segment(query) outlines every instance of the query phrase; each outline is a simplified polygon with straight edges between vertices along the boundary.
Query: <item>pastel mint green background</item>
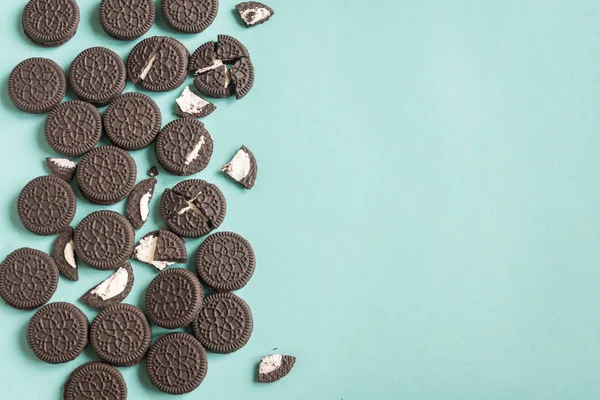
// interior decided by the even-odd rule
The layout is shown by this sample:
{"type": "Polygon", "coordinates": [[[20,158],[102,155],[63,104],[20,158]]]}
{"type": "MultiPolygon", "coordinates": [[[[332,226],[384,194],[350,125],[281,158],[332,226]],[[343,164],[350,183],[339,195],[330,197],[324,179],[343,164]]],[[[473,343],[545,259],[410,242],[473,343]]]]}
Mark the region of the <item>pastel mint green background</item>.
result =
{"type": "MultiPolygon", "coordinates": [[[[366,1],[270,0],[277,14],[265,25],[246,30],[233,16],[234,0],[223,0],[216,22],[200,35],[181,35],[168,28],[161,16],[149,34],[168,34],[180,39],[190,50],[224,32],[247,44],[256,68],[256,86],[243,101],[216,101],[219,110],[204,120],[216,144],[210,167],[196,176],[218,184],[228,198],[228,214],[221,229],[237,231],[252,242],[259,262],[254,278],[239,294],[251,305],[256,323],[250,344],[232,355],[209,355],[209,374],[200,388],[184,399],[299,399],[600,399],[600,68],[600,2],[587,0],[421,1],[376,0],[366,1]],[[256,188],[246,193],[217,171],[243,143],[253,150],[261,167],[256,188]],[[297,364],[290,376],[271,386],[254,383],[256,361],[273,350],[298,356],[297,364]]],[[[42,238],[26,232],[15,215],[18,192],[30,179],[47,173],[42,159],[53,154],[43,138],[44,117],[17,112],[2,89],[0,113],[0,258],[22,245],[49,251],[54,238],[42,238]]],[[[54,366],[37,361],[27,347],[23,333],[32,314],[1,306],[0,316],[0,397],[8,399],[57,399],[71,369],[95,357],[90,349],[75,362],[54,366]]],[[[58,49],[41,49],[26,41],[20,28],[20,14],[25,1],[3,1],[0,16],[0,78],[3,89],[11,69],[23,59],[35,56],[51,57],[66,69],[77,53],[93,45],[107,46],[125,58],[134,43],[110,39],[98,25],[97,0],[80,0],[82,16],[77,37],[58,49]]],[[[77,300],[82,293],[109,274],[81,266],[79,283],[62,279],[52,301],[75,301],[91,319],[97,313],[77,300]]],[[[150,386],[143,365],[122,370],[132,399],[170,398],[150,386]]],[[[156,274],[150,266],[134,263],[136,285],[126,302],[142,305],[145,287],[156,274]]],[[[134,152],[141,180],[156,161],[152,148],[134,152]]],[[[163,109],[164,123],[172,119],[176,91],[153,96],[163,109]]],[[[137,236],[162,226],[155,201],[150,221],[137,236]]],[[[180,180],[160,170],[158,193],[180,180]]],[[[81,198],[74,225],[96,208],[81,198]]],[[[187,240],[191,260],[201,240],[187,240]]],[[[106,208],[124,212],[124,203],[106,208]]]]}

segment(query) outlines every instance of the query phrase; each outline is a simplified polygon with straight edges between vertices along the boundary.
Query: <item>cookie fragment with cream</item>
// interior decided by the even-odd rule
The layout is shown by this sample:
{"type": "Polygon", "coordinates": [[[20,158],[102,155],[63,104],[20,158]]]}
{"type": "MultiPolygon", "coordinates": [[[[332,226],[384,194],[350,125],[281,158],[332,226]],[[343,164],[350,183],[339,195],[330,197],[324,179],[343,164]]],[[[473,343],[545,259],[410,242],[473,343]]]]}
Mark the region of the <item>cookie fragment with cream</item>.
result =
{"type": "Polygon", "coordinates": [[[242,145],[240,149],[236,153],[230,162],[221,167],[221,171],[229,176],[245,188],[250,189],[254,186],[257,176],[258,168],[256,160],[253,154],[246,146],[242,145]]]}
{"type": "Polygon", "coordinates": [[[126,262],[123,266],[119,267],[110,277],[91,289],[81,297],[82,301],[94,308],[103,309],[111,305],[119,303],[123,301],[127,297],[130,292],[134,282],[134,276],[133,271],[129,262],[126,262]]]}
{"type": "Polygon", "coordinates": [[[187,262],[187,253],[184,240],[172,232],[165,230],[158,230],[147,234],[140,240],[133,253],[133,259],[146,263],[153,266],[160,271],[164,270],[166,267],[178,263],[183,263],[187,262]]]}
{"type": "Polygon", "coordinates": [[[296,361],[296,357],[288,355],[274,354],[262,358],[259,366],[258,377],[258,381],[262,383],[272,383],[279,380],[288,374],[292,369],[296,361]]]}
{"type": "Polygon", "coordinates": [[[73,243],[74,231],[70,226],[61,232],[54,243],[51,255],[55,262],[60,273],[68,279],[75,281],[78,281],[78,266],[76,256],[74,249],[74,241],[73,243]]]}
{"type": "Polygon", "coordinates": [[[176,114],[182,117],[198,118],[202,118],[207,116],[216,110],[216,106],[212,103],[195,94],[189,87],[186,86],[180,97],[176,99],[177,108],[176,109],[176,114]]]}
{"type": "Polygon", "coordinates": [[[262,3],[258,2],[251,1],[249,2],[244,2],[236,5],[235,7],[240,17],[247,27],[249,27],[264,23],[271,18],[274,14],[274,10],[270,7],[262,3]]]}
{"type": "Polygon", "coordinates": [[[76,169],[77,163],[66,158],[58,158],[46,157],[46,163],[48,167],[52,174],[68,182],[69,182],[73,179],[76,169]]]}
{"type": "Polygon", "coordinates": [[[152,199],[157,180],[153,177],[141,181],[134,187],[128,198],[127,207],[127,215],[131,223],[135,229],[140,229],[145,223],[148,220],[150,211],[150,203],[152,199]]]}

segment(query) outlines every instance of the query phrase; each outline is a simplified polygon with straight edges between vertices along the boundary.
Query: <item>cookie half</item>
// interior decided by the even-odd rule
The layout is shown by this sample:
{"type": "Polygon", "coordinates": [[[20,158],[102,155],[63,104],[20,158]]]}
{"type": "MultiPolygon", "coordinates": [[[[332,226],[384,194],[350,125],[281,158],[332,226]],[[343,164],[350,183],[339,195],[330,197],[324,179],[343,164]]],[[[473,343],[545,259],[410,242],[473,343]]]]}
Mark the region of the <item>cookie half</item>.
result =
{"type": "Polygon", "coordinates": [[[44,58],[30,58],[20,63],[14,68],[9,77],[8,84],[8,91],[10,99],[17,108],[27,113],[40,114],[50,111],[60,103],[66,94],[66,77],[61,67],[52,60],[44,58]]]}
{"type": "Polygon", "coordinates": [[[82,296],[81,300],[92,307],[102,309],[120,303],[127,297],[131,290],[134,280],[134,276],[133,271],[129,262],[126,262],[123,266],[118,268],[110,277],[91,289],[82,296]]]}
{"type": "Polygon", "coordinates": [[[193,74],[198,75],[209,70],[217,67],[223,65],[222,61],[217,59],[217,55],[216,50],[217,42],[210,41],[198,47],[190,57],[189,62],[189,71],[195,73],[193,74]]]}
{"type": "Polygon", "coordinates": [[[125,88],[126,80],[126,71],[124,63],[118,54],[111,50],[103,47],[92,47],[80,53],[72,62],[69,72],[69,82],[78,97],[83,100],[100,106],[107,104],[114,98],[122,93],[125,88]]]}
{"type": "Polygon", "coordinates": [[[100,6],[100,21],[102,26],[106,33],[115,38],[121,40],[133,40],[142,36],[151,28],[154,22],[156,13],[154,4],[152,0],[102,0],[100,6]]]}
{"type": "Polygon", "coordinates": [[[212,103],[195,94],[186,86],[182,94],[176,100],[177,107],[176,108],[176,114],[182,117],[195,118],[202,118],[207,116],[216,110],[216,106],[212,103]]]}
{"type": "Polygon", "coordinates": [[[274,354],[262,358],[259,366],[258,377],[258,381],[262,383],[272,383],[279,380],[288,374],[294,366],[297,357],[286,355],[274,354]]]}
{"type": "Polygon", "coordinates": [[[156,178],[148,178],[138,183],[131,192],[128,198],[127,205],[127,215],[131,223],[135,229],[140,229],[148,219],[150,211],[150,202],[152,199],[154,193],[154,189],[157,182],[156,178]]]}
{"type": "Polygon", "coordinates": [[[242,58],[249,58],[250,56],[246,46],[242,44],[239,40],[229,35],[219,34],[216,49],[216,58],[226,64],[231,64],[237,61],[242,58]]]}
{"type": "Polygon", "coordinates": [[[64,386],[63,392],[64,400],[97,399],[123,400],[127,400],[127,387],[124,379],[118,369],[108,364],[97,362],[89,362],[77,368],[70,374],[64,386]]]}
{"type": "Polygon", "coordinates": [[[187,251],[185,247],[185,242],[175,234],[166,230],[158,230],[147,234],[140,240],[138,245],[134,248],[133,259],[146,263],[153,266],[160,271],[164,270],[166,267],[176,263],[187,263],[187,251]]]}
{"type": "Polygon", "coordinates": [[[221,171],[229,176],[245,188],[250,189],[254,186],[257,176],[258,168],[256,160],[252,152],[246,147],[242,145],[242,146],[236,153],[230,162],[221,167],[221,171]]]}
{"type": "Polygon", "coordinates": [[[178,31],[185,33],[200,33],[210,26],[216,17],[218,10],[219,4],[218,0],[162,0],[162,12],[165,19],[170,26],[178,31]]]}
{"type": "Polygon", "coordinates": [[[22,24],[25,35],[34,43],[44,47],[56,47],[66,43],[75,35],[80,19],[80,12],[77,4],[75,0],[30,0],[25,7],[22,16],[22,24]]]}
{"type": "Polygon", "coordinates": [[[244,2],[236,5],[235,7],[240,17],[247,27],[255,26],[256,25],[261,24],[269,20],[274,14],[274,10],[270,7],[262,3],[258,2],[251,1],[249,2],[244,2]]]}
{"type": "Polygon", "coordinates": [[[63,231],[58,236],[54,243],[51,255],[55,262],[60,273],[67,278],[74,281],[78,281],[78,267],[74,247],[74,232],[73,228],[69,226],[63,231]]]}
{"type": "Polygon", "coordinates": [[[225,65],[222,64],[205,72],[197,76],[194,80],[194,84],[199,91],[210,97],[217,98],[225,98],[233,95],[233,86],[230,85],[231,81],[229,71],[225,65]]]}
{"type": "Polygon", "coordinates": [[[171,122],[164,127],[159,133],[156,144],[156,151],[157,159],[164,168],[176,175],[185,176],[191,175],[201,171],[206,168],[211,158],[213,151],[213,142],[209,133],[202,122],[196,120],[191,118],[183,118],[171,122]]]}
{"type": "Polygon", "coordinates": [[[46,165],[53,175],[65,180],[67,182],[71,181],[75,173],[77,163],[68,159],[64,158],[58,158],[46,157],[46,165]]]}
{"type": "Polygon", "coordinates": [[[45,123],[45,133],[46,141],[53,150],[62,155],[73,157],[78,157],[93,149],[99,141],[102,135],[102,119],[100,113],[94,105],[80,100],[72,100],[59,104],[48,116],[45,123]]]}

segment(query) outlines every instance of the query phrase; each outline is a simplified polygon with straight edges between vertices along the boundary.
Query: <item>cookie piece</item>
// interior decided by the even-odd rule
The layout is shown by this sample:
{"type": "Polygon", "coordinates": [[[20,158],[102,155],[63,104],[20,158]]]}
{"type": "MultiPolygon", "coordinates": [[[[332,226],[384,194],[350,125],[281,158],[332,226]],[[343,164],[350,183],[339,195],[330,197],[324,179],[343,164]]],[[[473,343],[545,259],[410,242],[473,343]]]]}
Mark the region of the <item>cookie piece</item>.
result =
{"type": "Polygon", "coordinates": [[[34,354],[38,359],[51,364],[64,363],[76,359],[83,351],[88,342],[88,320],[85,314],[78,308],[72,304],[64,302],[56,302],[45,305],[34,314],[27,328],[27,343],[34,354]]]}
{"type": "Polygon", "coordinates": [[[147,95],[140,93],[125,93],[111,102],[104,115],[104,124],[107,135],[114,144],[126,150],[136,150],[146,147],[152,143],[160,131],[162,120],[161,111],[157,104],[147,95]]]}
{"type": "Polygon", "coordinates": [[[187,253],[184,240],[168,230],[159,230],[151,232],[144,236],[134,250],[133,259],[152,265],[160,271],[175,263],[187,263],[187,253]]]}
{"type": "Polygon", "coordinates": [[[200,245],[196,259],[196,271],[200,279],[210,287],[218,291],[231,291],[240,289],[245,286],[252,276],[255,269],[255,255],[252,246],[248,241],[238,234],[231,232],[217,232],[207,237],[205,241],[200,245]]]}
{"type": "Polygon", "coordinates": [[[89,362],[77,368],[71,373],[64,386],[63,392],[64,400],[98,399],[127,400],[127,387],[124,379],[118,369],[108,364],[97,362],[89,362]]]}
{"type": "Polygon", "coordinates": [[[157,37],[159,36],[145,39],[138,43],[132,50],[127,59],[127,75],[129,80],[134,84],[140,83],[141,86],[151,91],[162,92],[172,90],[182,85],[187,75],[189,54],[185,46],[175,39],[168,37],[157,37]]]}
{"type": "Polygon", "coordinates": [[[255,26],[256,25],[261,24],[269,20],[274,14],[274,10],[270,7],[260,2],[251,1],[249,2],[244,2],[236,5],[235,7],[240,17],[247,27],[255,26]]]}
{"type": "Polygon", "coordinates": [[[151,383],[161,391],[170,394],[177,395],[191,392],[201,384],[207,373],[208,364],[205,350],[193,336],[186,333],[179,332],[163,335],[153,344],[148,354],[147,365],[147,370],[151,383]]]}
{"type": "Polygon", "coordinates": [[[67,278],[74,281],[78,281],[78,267],[74,249],[74,232],[73,228],[69,226],[63,231],[60,234],[55,241],[53,247],[51,255],[55,262],[60,273],[67,278]]]}
{"type": "Polygon", "coordinates": [[[102,0],[100,6],[100,22],[106,33],[115,38],[121,40],[132,40],[141,37],[151,28],[155,18],[155,7],[152,0],[102,0]]]}
{"type": "Polygon", "coordinates": [[[272,383],[279,380],[288,374],[294,366],[296,359],[294,356],[274,354],[262,358],[259,366],[258,377],[258,381],[262,383],[272,383]]]}
{"type": "Polygon", "coordinates": [[[194,72],[195,76],[223,65],[222,61],[217,59],[216,52],[216,47],[218,43],[211,41],[206,43],[197,48],[197,49],[191,56],[189,60],[189,71],[194,72]]]}
{"type": "Polygon", "coordinates": [[[79,98],[83,100],[100,106],[108,104],[110,101],[122,93],[125,88],[126,80],[126,71],[124,63],[117,53],[109,49],[102,47],[92,47],[80,53],[74,60],[71,65],[69,73],[69,83],[79,98]]]}
{"type": "Polygon", "coordinates": [[[254,83],[254,68],[250,58],[244,57],[236,62],[229,70],[229,74],[235,95],[238,100],[246,96],[251,89],[254,83]]]}
{"type": "Polygon", "coordinates": [[[104,270],[110,270],[115,269],[123,265],[133,252],[134,242],[134,231],[131,225],[126,218],[117,212],[106,210],[92,212],[82,220],[75,230],[74,239],[74,245],[77,256],[87,264],[97,269],[104,270]]]}
{"type": "Polygon", "coordinates": [[[256,180],[258,168],[256,160],[252,152],[246,147],[243,145],[236,153],[230,162],[221,167],[221,171],[229,176],[234,180],[247,189],[251,189],[254,185],[256,180]]]}
{"type": "Polygon", "coordinates": [[[115,146],[106,145],[96,148],[85,155],[79,164],[77,171],[77,182],[82,193],[87,199],[94,203],[105,205],[114,204],[126,198],[132,190],[135,185],[137,169],[134,159],[125,151],[115,146]]]}
{"type": "Polygon", "coordinates": [[[241,348],[249,341],[253,328],[253,320],[251,311],[248,305],[244,300],[232,293],[217,293],[209,295],[205,299],[202,308],[198,316],[193,322],[193,330],[196,337],[207,350],[216,353],[229,353],[237,351],[241,348]]]}
{"type": "Polygon", "coordinates": [[[81,297],[81,300],[92,307],[102,309],[120,303],[127,297],[131,290],[134,280],[134,275],[130,263],[126,262],[123,266],[119,267],[111,276],[99,284],[92,288],[81,297]]]}
{"type": "Polygon", "coordinates": [[[116,304],[102,310],[92,322],[90,330],[90,342],[97,355],[103,360],[115,366],[131,366],[140,362],[146,354],[152,341],[152,334],[150,325],[143,312],[137,307],[127,304],[116,304]]]}
{"type": "Polygon", "coordinates": [[[218,0],[162,0],[162,13],[167,23],[176,30],[185,33],[200,33],[210,26],[216,17],[218,10],[219,4],[218,0]]]}
{"type": "Polygon", "coordinates": [[[127,215],[131,223],[135,229],[140,229],[148,219],[150,210],[149,206],[153,195],[155,186],[158,181],[154,178],[149,178],[138,183],[130,193],[127,204],[127,215]]]}
{"type": "Polygon", "coordinates": [[[223,194],[217,186],[200,179],[192,179],[181,182],[171,189],[166,189],[163,194],[160,205],[160,215],[170,230],[183,237],[200,237],[219,227],[225,218],[227,205],[223,194]]]}
{"type": "Polygon", "coordinates": [[[159,175],[159,172],[156,166],[153,166],[149,169],[148,174],[149,175],[154,178],[155,177],[159,175]]]}
{"type": "Polygon", "coordinates": [[[233,86],[230,85],[231,81],[229,71],[225,65],[221,65],[197,76],[194,80],[194,84],[198,90],[208,96],[216,98],[224,98],[232,96],[234,92],[233,86]]]}
{"type": "Polygon", "coordinates": [[[250,57],[249,53],[247,49],[240,41],[233,37],[228,35],[220,34],[218,38],[216,50],[216,58],[226,64],[230,64],[235,62],[244,57],[248,58],[250,57]]]}
{"type": "Polygon", "coordinates": [[[30,0],[23,10],[22,21],[23,29],[26,36],[34,43],[44,47],[56,47],[66,43],[75,35],[80,19],[80,12],[77,4],[75,0],[30,0]]]}
{"type": "Polygon", "coordinates": [[[52,175],[38,177],[29,182],[21,191],[17,203],[17,209],[19,218],[26,229],[35,234],[45,236],[55,234],[64,230],[72,221],[75,215],[76,209],[76,200],[74,191],[68,183],[57,177],[52,175]]]}
{"type": "Polygon", "coordinates": [[[56,290],[58,283],[58,269],[53,259],[48,255],[41,251],[29,248],[21,248],[9,254],[0,266],[0,297],[9,305],[14,308],[24,310],[28,310],[36,308],[48,302],[56,290]]]}
{"type": "Polygon", "coordinates": [[[77,163],[65,158],[58,158],[46,157],[46,165],[53,175],[65,180],[67,182],[71,181],[75,173],[77,163]]]}
{"type": "Polygon", "coordinates": [[[216,110],[216,106],[210,102],[207,101],[193,92],[186,86],[182,94],[176,100],[177,105],[176,110],[176,114],[182,117],[197,118],[202,118],[207,116],[216,110]]]}
{"type": "Polygon", "coordinates": [[[146,309],[151,320],[157,325],[168,329],[172,329],[184,327],[190,324],[197,316],[202,304],[203,294],[203,290],[196,276],[190,271],[180,268],[172,268],[160,272],[153,280],[148,287],[146,294],[146,309]]]}
{"type": "Polygon", "coordinates": [[[95,147],[99,141],[102,135],[102,119],[99,111],[92,104],[78,100],[71,100],[58,105],[48,116],[45,125],[45,133],[46,141],[53,150],[62,155],[73,157],[78,157],[86,153],[95,147]]]}
{"type": "Polygon", "coordinates": [[[194,119],[188,118],[175,120],[166,125],[160,132],[156,144],[156,152],[157,158],[161,165],[170,172],[177,175],[184,176],[191,175],[201,171],[208,165],[213,152],[213,142],[209,133],[205,128],[203,123],[194,119]]]}
{"type": "Polygon", "coordinates": [[[8,91],[10,99],[17,108],[27,113],[40,114],[48,112],[59,104],[66,94],[66,77],[61,67],[52,60],[44,58],[30,58],[18,64],[12,71],[9,77],[8,84],[8,91]]]}

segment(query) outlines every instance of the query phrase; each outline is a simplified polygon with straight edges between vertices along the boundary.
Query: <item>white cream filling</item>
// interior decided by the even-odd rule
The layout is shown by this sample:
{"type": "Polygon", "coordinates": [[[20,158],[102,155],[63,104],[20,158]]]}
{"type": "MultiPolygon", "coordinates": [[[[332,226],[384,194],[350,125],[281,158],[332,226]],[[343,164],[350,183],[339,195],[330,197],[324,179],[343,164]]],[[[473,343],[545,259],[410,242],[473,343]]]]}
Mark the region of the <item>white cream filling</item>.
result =
{"type": "Polygon", "coordinates": [[[158,54],[154,53],[148,62],[145,67],[142,71],[140,75],[140,79],[143,80],[145,79],[152,68],[154,63],[156,60],[158,56],[158,54]]]}
{"type": "Polygon", "coordinates": [[[116,272],[107,279],[98,285],[91,293],[100,297],[105,301],[110,299],[122,293],[127,285],[128,279],[128,272],[124,267],[120,267],[116,272]]]}
{"type": "Polygon", "coordinates": [[[195,146],[193,150],[187,155],[185,160],[183,164],[188,165],[191,163],[197,158],[202,147],[205,143],[205,137],[206,136],[202,135],[199,141],[195,146]]]}
{"type": "Polygon", "coordinates": [[[53,164],[62,169],[73,169],[78,165],[74,162],[70,160],[62,158],[51,158],[50,160],[53,164]]]}
{"type": "Polygon", "coordinates": [[[264,8],[249,8],[240,14],[241,18],[249,24],[254,24],[264,19],[268,18],[271,14],[268,9],[264,8]]]}
{"type": "Polygon", "coordinates": [[[147,192],[141,197],[139,206],[140,208],[140,213],[142,221],[145,222],[147,221],[149,214],[149,204],[152,196],[152,192],[147,192]]]}
{"type": "Polygon", "coordinates": [[[135,255],[138,260],[152,265],[161,271],[168,266],[174,264],[173,262],[157,261],[155,259],[156,248],[157,244],[158,238],[157,236],[149,236],[141,240],[138,246],[134,249],[135,255]]]}
{"type": "Polygon", "coordinates": [[[63,254],[64,258],[67,262],[72,268],[76,269],[77,267],[75,260],[74,251],[74,243],[72,239],[71,241],[67,243],[63,251],[63,254]]]}
{"type": "Polygon", "coordinates": [[[229,85],[231,80],[230,73],[229,69],[226,69],[225,72],[225,83],[224,87],[227,88],[229,85]]]}
{"type": "Polygon", "coordinates": [[[251,163],[249,155],[244,150],[240,149],[229,163],[221,167],[222,172],[227,174],[237,181],[241,181],[243,179],[249,174],[251,167],[251,163]]]}
{"type": "Polygon", "coordinates": [[[198,69],[195,71],[195,75],[199,75],[206,72],[217,68],[224,65],[222,61],[223,60],[214,59],[211,65],[209,66],[198,69]]]}
{"type": "Polygon", "coordinates": [[[259,374],[267,374],[273,372],[281,366],[283,357],[281,354],[274,354],[269,356],[262,358],[259,368],[259,374]]]}
{"type": "Polygon", "coordinates": [[[177,103],[182,112],[190,114],[198,114],[210,103],[194,93],[187,87],[186,87],[180,97],[176,99],[176,103],[177,103]]]}

